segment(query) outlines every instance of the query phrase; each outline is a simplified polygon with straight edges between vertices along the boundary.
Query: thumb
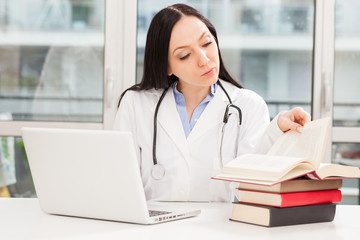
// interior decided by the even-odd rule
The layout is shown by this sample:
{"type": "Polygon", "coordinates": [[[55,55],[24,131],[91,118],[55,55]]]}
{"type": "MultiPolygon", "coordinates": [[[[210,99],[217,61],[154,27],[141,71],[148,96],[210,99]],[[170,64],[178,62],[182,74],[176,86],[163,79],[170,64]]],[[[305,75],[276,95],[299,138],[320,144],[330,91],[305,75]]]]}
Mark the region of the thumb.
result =
{"type": "Polygon", "coordinates": [[[303,126],[297,123],[290,121],[289,122],[289,129],[299,133],[301,133],[303,129],[303,126]]]}
{"type": "Polygon", "coordinates": [[[286,121],[284,121],[284,129],[286,129],[286,131],[291,130],[295,131],[296,132],[301,133],[303,129],[302,125],[299,124],[290,120],[291,119],[286,119],[286,121]]]}

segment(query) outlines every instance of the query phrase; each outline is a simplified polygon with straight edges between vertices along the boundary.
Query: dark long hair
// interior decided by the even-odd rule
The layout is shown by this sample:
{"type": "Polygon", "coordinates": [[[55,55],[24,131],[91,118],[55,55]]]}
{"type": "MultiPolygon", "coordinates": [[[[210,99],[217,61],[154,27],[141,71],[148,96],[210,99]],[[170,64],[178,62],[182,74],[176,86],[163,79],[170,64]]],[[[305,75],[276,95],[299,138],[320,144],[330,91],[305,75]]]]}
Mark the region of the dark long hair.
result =
{"type": "MultiPolygon", "coordinates": [[[[168,76],[167,69],[168,71],[168,52],[171,33],[174,26],[183,16],[195,16],[205,24],[215,39],[217,45],[219,46],[216,31],[214,27],[207,18],[202,15],[199,11],[185,4],[176,4],[163,9],[155,15],[150,25],[147,35],[144,58],[144,67],[143,76],[141,82],[132,86],[123,92],[120,98],[119,103],[124,95],[128,90],[146,90],[154,88],[157,89],[164,89],[169,87],[173,83],[179,79],[174,75],[168,76]]],[[[231,83],[239,88],[243,88],[237,81],[233,79],[225,67],[221,56],[219,47],[218,47],[219,61],[220,63],[219,78],[231,83]]]]}

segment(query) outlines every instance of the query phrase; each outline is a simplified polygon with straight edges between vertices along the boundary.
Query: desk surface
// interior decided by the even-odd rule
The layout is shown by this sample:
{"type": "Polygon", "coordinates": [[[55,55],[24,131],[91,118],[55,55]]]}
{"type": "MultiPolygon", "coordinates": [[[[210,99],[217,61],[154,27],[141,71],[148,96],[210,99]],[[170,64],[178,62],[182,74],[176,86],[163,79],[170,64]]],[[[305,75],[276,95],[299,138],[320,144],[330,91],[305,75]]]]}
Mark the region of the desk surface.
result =
{"type": "Polygon", "coordinates": [[[317,239],[335,240],[339,239],[359,239],[360,233],[360,206],[338,205],[334,221],[329,223],[322,223],[298,225],[283,227],[269,228],[236,222],[228,221],[231,211],[231,203],[167,203],[169,204],[184,205],[201,209],[202,213],[196,217],[149,226],[107,221],[49,215],[42,212],[39,207],[38,200],[32,199],[0,198],[0,239],[71,239],[75,240],[80,239],[165,239],[169,240],[180,239],[215,239],[219,240],[224,239],[290,239],[294,240],[317,239]]]}

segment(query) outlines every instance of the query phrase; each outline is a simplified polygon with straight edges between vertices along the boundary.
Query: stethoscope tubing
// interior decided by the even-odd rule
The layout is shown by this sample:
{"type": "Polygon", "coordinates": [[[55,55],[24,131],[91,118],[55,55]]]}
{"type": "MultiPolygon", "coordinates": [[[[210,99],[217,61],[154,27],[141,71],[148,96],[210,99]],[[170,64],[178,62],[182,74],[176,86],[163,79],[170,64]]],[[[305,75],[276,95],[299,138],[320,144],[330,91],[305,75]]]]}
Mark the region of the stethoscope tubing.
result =
{"type": "Polygon", "coordinates": [[[161,103],[166,94],[170,87],[166,88],[165,88],[156,106],[154,116],[153,137],[153,153],[152,151],[153,159],[153,164],[156,165],[157,165],[156,150],[157,131],[157,121],[158,111],[161,103]]]}
{"type": "MultiPolygon", "coordinates": [[[[162,165],[158,163],[156,155],[157,127],[157,117],[160,105],[170,87],[166,88],[165,88],[162,94],[159,99],[155,109],[154,117],[153,136],[153,147],[152,151],[153,161],[153,166],[151,172],[153,179],[158,180],[162,179],[164,177],[165,173],[165,169],[162,165]]],[[[220,148],[220,153],[221,167],[223,167],[222,150],[223,141],[224,133],[224,128],[231,114],[229,114],[230,108],[232,108],[236,109],[239,115],[238,128],[238,130],[236,138],[236,150],[238,146],[239,129],[242,122],[242,113],[240,108],[232,103],[231,99],[229,95],[218,79],[217,83],[223,91],[227,97],[229,101],[229,103],[226,107],[223,119],[222,135],[221,139],[220,148]]],[[[236,157],[236,152],[235,155],[236,157]]]]}

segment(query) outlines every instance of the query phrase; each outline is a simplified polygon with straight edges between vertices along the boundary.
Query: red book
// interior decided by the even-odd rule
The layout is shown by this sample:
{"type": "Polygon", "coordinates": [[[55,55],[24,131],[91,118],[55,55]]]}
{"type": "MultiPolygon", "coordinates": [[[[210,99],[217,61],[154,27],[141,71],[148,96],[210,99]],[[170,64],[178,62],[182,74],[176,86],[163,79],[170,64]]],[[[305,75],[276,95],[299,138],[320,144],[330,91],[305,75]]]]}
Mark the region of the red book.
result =
{"type": "Polygon", "coordinates": [[[281,193],[262,192],[256,191],[238,189],[236,195],[239,202],[256,204],[263,205],[279,207],[287,207],[298,206],[319,204],[332,203],[336,203],[341,201],[342,197],[341,191],[337,189],[337,190],[308,191],[303,192],[281,193]]]}

